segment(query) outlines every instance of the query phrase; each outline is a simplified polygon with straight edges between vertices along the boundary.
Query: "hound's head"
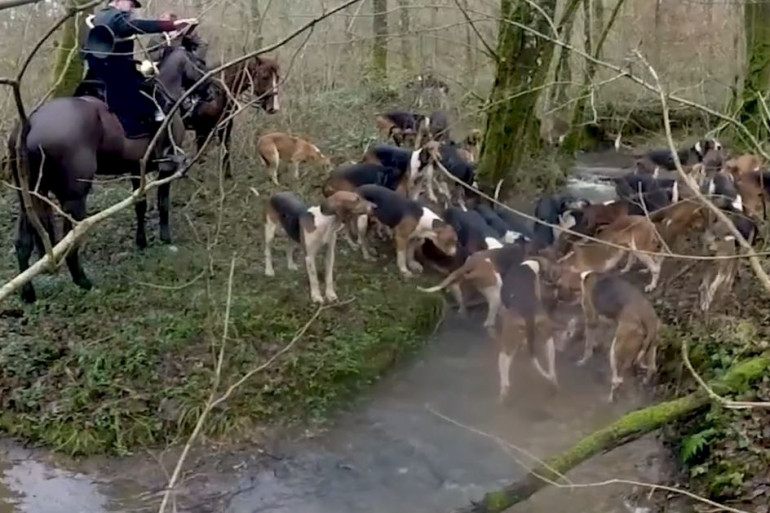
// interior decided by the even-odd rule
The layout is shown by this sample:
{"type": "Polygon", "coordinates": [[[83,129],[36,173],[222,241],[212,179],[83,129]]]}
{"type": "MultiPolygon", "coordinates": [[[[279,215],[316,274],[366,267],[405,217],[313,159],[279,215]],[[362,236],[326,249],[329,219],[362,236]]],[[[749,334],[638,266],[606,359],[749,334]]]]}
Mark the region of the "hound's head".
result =
{"type": "Polygon", "coordinates": [[[433,222],[432,230],[435,235],[430,238],[436,247],[442,251],[445,254],[453,258],[457,252],[458,237],[455,229],[448,223],[438,219],[433,222]]]}
{"type": "Polygon", "coordinates": [[[374,208],[373,204],[354,192],[348,191],[338,191],[325,199],[327,208],[333,212],[342,219],[347,219],[358,216],[371,214],[374,208]]]}

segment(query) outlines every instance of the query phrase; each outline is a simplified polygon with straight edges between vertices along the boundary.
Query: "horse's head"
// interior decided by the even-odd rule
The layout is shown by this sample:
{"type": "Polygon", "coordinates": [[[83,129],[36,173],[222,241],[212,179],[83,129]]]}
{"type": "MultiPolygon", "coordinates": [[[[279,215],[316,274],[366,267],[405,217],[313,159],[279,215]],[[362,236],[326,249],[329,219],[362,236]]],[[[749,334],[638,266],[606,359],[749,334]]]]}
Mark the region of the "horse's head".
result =
{"type": "Polygon", "coordinates": [[[257,56],[252,59],[248,60],[246,65],[246,69],[251,78],[252,84],[252,93],[258,99],[255,106],[260,107],[268,114],[272,114],[276,113],[280,110],[279,101],[279,90],[280,68],[277,61],[267,57],[257,56]]]}
{"type": "MultiPolygon", "coordinates": [[[[158,66],[159,72],[156,78],[163,86],[164,93],[174,101],[181,97],[185,90],[189,89],[203,77],[206,71],[202,61],[183,45],[170,47],[165,52],[158,66]]],[[[211,83],[210,77],[195,89],[199,91],[205,91],[211,83]]]]}

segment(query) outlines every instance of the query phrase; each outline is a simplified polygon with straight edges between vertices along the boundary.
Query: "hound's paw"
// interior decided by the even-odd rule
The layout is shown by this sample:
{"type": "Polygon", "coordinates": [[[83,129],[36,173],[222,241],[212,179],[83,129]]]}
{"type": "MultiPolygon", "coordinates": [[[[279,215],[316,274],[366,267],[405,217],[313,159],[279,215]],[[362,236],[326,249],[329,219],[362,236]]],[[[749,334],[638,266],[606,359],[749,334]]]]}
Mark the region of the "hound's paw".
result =
{"type": "Polygon", "coordinates": [[[412,271],[416,273],[422,273],[423,269],[423,267],[420,263],[415,261],[410,263],[409,268],[412,271]]]}

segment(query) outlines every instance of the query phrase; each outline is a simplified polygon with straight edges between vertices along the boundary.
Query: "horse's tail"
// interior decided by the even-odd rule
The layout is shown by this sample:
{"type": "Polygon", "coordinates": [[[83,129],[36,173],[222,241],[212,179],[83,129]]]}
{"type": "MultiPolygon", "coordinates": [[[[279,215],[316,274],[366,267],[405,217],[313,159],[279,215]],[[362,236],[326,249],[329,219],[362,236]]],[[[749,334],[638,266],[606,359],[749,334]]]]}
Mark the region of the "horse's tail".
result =
{"type": "MultiPolygon", "coordinates": [[[[12,130],[8,140],[9,165],[13,181],[18,189],[20,214],[28,213],[31,209],[36,215],[42,226],[43,231],[47,232],[51,242],[55,244],[53,228],[53,214],[49,205],[39,199],[31,197],[31,205],[26,205],[22,193],[21,184],[22,176],[25,180],[29,191],[33,191],[37,182],[37,175],[32,173],[32,169],[37,169],[37,173],[44,172],[40,167],[42,160],[39,150],[30,151],[28,147],[27,142],[31,129],[30,121],[25,117],[21,122],[20,128],[21,132],[20,138],[18,134],[19,124],[16,129],[12,130]]],[[[43,234],[36,231],[37,236],[33,238],[40,259],[46,254],[45,247],[41,238],[43,234]]],[[[26,221],[34,224],[33,219],[26,221]]]]}
{"type": "Polygon", "coordinates": [[[7,152],[8,156],[6,160],[7,169],[10,173],[15,185],[20,188],[20,166],[24,166],[25,173],[29,180],[28,185],[31,180],[31,171],[30,159],[32,156],[28,150],[26,142],[31,129],[31,125],[27,119],[23,119],[20,124],[18,122],[8,135],[7,146],[7,152]],[[19,138],[19,130],[21,130],[21,134],[19,138]]]}

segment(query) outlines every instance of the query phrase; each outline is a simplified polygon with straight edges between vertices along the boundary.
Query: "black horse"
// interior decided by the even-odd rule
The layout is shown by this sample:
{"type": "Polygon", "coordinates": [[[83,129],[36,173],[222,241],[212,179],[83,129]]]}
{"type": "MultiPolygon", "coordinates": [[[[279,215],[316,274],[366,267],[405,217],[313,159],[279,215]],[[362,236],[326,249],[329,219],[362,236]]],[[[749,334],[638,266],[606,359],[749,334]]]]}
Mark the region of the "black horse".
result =
{"type": "MultiPolygon", "coordinates": [[[[130,174],[134,191],[140,187],[140,161],[149,146],[151,137],[128,139],[119,120],[108,108],[99,87],[79,87],[80,96],[62,97],[44,103],[31,113],[26,123],[16,125],[9,138],[8,144],[13,180],[18,188],[22,176],[26,175],[28,187],[33,192],[32,205],[53,243],[55,239],[50,205],[41,199],[51,194],[57,199],[65,215],[63,221],[64,235],[72,229],[72,220],[78,222],[86,217],[86,200],[96,175],[115,175],[130,174]],[[21,155],[17,154],[18,128],[22,128],[21,155]]],[[[152,82],[156,100],[166,113],[188,88],[204,75],[186,49],[179,47],[167,52],[159,67],[159,73],[152,82]]],[[[158,179],[174,175],[182,161],[174,150],[182,146],[185,130],[180,114],[175,112],[154,151],[146,171],[158,171],[158,179]]],[[[43,247],[42,241],[26,212],[20,191],[19,213],[15,243],[16,252],[20,273],[28,268],[33,246],[43,247]]],[[[165,243],[171,243],[169,225],[170,183],[158,186],[158,205],[160,221],[160,239],[165,243]]],[[[66,256],[66,262],[74,282],[83,289],[90,289],[92,285],[81,265],[77,247],[73,247],[66,256]]],[[[136,243],[139,248],[147,247],[145,228],[146,201],[144,197],[134,204],[137,222],[136,243]]],[[[35,302],[36,296],[32,283],[26,283],[20,291],[24,302],[35,302]]]]}

